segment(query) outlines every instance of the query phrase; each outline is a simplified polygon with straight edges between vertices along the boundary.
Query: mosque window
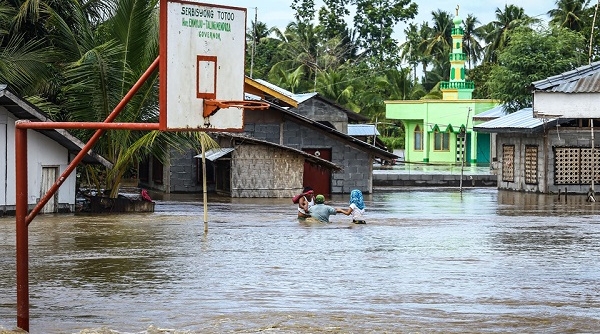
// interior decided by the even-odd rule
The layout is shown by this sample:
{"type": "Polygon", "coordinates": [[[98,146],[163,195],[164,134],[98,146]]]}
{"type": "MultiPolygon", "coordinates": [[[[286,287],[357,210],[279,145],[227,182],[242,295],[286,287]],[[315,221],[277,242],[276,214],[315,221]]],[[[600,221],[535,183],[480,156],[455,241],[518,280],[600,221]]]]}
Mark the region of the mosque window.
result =
{"type": "Polygon", "coordinates": [[[437,131],[435,132],[434,133],[434,150],[437,151],[449,151],[449,132],[441,132],[437,131]]]}
{"type": "Polygon", "coordinates": [[[419,151],[423,150],[423,132],[422,128],[418,125],[417,124],[414,130],[414,150],[419,151]]]}

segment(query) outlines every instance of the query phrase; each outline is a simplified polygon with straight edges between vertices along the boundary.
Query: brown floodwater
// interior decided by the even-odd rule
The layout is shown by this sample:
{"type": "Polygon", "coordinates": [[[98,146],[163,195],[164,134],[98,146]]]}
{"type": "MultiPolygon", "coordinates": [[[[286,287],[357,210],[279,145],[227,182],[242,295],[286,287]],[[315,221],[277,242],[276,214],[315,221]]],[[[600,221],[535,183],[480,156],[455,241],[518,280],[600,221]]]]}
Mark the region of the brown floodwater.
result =
{"type": "MultiPolygon", "coordinates": [[[[381,190],[366,196],[367,225],[353,225],[347,216],[336,215],[328,225],[308,225],[297,221],[295,207],[289,199],[210,199],[208,233],[204,232],[201,197],[176,195],[157,199],[156,212],[149,214],[63,215],[38,216],[30,225],[30,333],[368,333],[600,333],[600,203],[585,203],[583,196],[559,197],[498,191],[490,188],[468,188],[461,194],[455,189],[407,189],[381,190]]],[[[16,327],[15,217],[0,218],[0,331],[16,327]]],[[[330,202],[337,206],[346,204],[347,196],[334,196],[330,202]]]]}

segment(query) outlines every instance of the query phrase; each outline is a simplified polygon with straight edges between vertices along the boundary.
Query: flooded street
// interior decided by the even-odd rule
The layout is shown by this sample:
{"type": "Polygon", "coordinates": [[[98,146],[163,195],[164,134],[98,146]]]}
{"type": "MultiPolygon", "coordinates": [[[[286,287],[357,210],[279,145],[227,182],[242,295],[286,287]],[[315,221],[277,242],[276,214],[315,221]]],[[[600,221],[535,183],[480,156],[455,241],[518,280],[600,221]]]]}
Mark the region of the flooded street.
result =
{"type": "MultiPolygon", "coordinates": [[[[461,195],[457,189],[413,189],[379,190],[365,197],[367,225],[353,225],[345,215],[331,216],[332,225],[308,225],[298,222],[291,199],[242,199],[210,198],[208,233],[204,233],[201,197],[173,196],[157,200],[155,214],[38,216],[30,225],[30,333],[109,333],[108,329],[124,333],[331,333],[600,333],[600,203],[585,203],[582,195],[565,198],[498,191],[494,188],[468,188],[461,195]]],[[[16,325],[15,217],[0,218],[0,329],[13,329],[16,325]]],[[[339,206],[347,204],[347,195],[334,197],[327,203],[339,206]]]]}

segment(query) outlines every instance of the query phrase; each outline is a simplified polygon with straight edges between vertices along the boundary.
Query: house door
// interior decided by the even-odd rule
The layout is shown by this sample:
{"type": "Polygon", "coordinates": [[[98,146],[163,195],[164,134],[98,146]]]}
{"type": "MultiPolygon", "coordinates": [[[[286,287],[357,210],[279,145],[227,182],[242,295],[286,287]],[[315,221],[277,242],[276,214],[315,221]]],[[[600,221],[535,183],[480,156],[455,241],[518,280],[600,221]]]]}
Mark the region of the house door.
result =
{"type": "MultiPolygon", "coordinates": [[[[42,178],[40,195],[40,199],[45,195],[55,182],[57,179],[58,171],[58,167],[42,167],[42,178]]],[[[57,212],[57,206],[58,190],[42,208],[41,213],[53,213],[57,212]]]]}
{"type": "MultiPolygon", "coordinates": [[[[303,185],[306,186],[311,186],[314,190],[316,194],[320,194],[329,195],[331,192],[331,175],[330,170],[315,165],[306,161],[304,162],[303,185]]],[[[331,149],[304,149],[302,150],[308,153],[317,156],[325,160],[331,161],[331,149]]]]}

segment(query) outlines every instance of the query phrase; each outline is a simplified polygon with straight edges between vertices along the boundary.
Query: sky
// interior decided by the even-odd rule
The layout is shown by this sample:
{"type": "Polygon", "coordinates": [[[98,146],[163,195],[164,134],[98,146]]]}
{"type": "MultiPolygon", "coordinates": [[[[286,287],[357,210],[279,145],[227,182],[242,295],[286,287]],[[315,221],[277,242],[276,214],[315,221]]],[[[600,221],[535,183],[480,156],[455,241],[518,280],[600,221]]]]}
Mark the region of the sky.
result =
{"type": "MultiPolygon", "coordinates": [[[[424,21],[431,22],[431,12],[440,9],[455,14],[455,9],[458,4],[459,8],[459,16],[464,19],[469,14],[473,14],[483,24],[494,20],[496,7],[503,9],[506,4],[514,4],[522,7],[527,15],[537,17],[544,20],[548,19],[547,12],[555,7],[555,0],[524,0],[520,1],[508,0],[456,0],[452,2],[445,0],[413,0],[419,7],[417,17],[412,22],[420,24],[424,21]]],[[[216,5],[223,5],[247,8],[248,26],[250,21],[254,21],[255,15],[258,17],[258,21],[266,23],[268,27],[276,26],[283,30],[287,24],[294,20],[294,12],[290,6],[294,1],[292,0],[216,0],[210,2],[216,5]]],[[[395,27],[395,31],[393,37],[401,43],[405,41],[403,31],[407,25],[400,23],[395,27]]],[[[323,1],[315,0],[317,10],[323,5],[323,1]]],[[[210,1],[202,1],[207,3],[210,1]]]]}

